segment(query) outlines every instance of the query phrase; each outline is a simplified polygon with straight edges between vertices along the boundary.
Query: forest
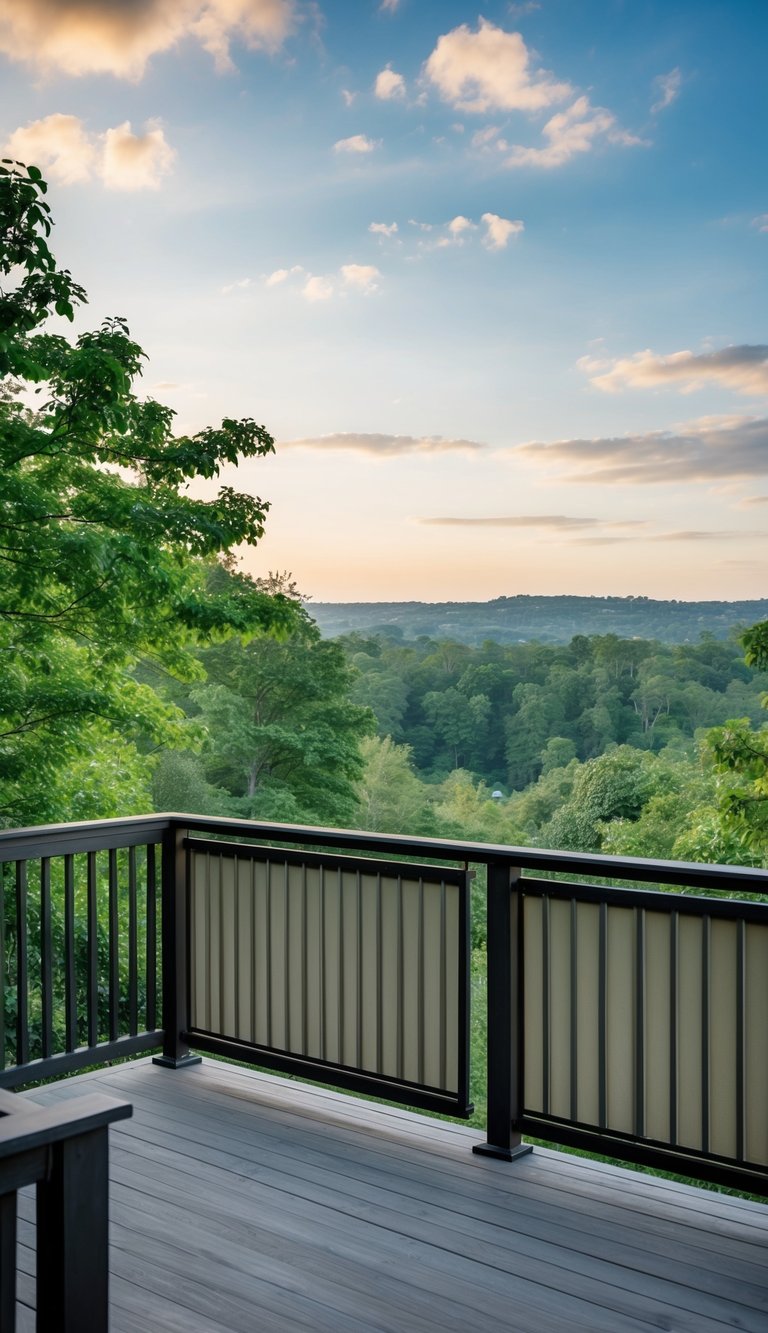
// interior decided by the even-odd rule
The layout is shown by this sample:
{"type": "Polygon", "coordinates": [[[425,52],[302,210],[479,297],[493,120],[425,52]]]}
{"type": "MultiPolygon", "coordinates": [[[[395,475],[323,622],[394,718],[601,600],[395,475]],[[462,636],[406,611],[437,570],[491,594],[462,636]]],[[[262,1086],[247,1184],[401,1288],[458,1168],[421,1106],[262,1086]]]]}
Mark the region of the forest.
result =
{"type": "Polygon", "coordinates": [[[413,641],[421,637],[452,640],[479,647],[486,640],[507,644],[534,640],[541,643],[566,644],[576,635],[603,635],[611,632],[619,637],[655,639],[665,643],[696,642],[703,632],[722,638],[768,616],[768,600],[704,601],[657,600],[644,596],[548,596],[518,595],[498,597],[487,602],[407,602],[339,603],[312,602],[310,610],[324,636],[333,637],[355,632],[380,633],[413,641]]]}

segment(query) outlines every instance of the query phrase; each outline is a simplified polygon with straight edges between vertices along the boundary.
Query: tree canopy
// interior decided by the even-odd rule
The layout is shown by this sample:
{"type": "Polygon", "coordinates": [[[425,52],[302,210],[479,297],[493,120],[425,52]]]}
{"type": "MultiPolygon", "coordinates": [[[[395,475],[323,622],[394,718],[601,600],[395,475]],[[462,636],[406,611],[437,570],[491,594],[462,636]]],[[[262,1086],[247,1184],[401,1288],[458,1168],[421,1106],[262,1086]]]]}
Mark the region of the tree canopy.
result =
{"type": "Polygon", "coordinates": [[[174,436],[172,409],[135,393],[146,357],[122,318],[114,317],[72,339],[50,329],[53,316],[72,321],[87,295],[53,256],[48,243],[53,226],[43,178],[36,168],[5,160],[0,165],[0,461],[4,480],[0,506],[0,656],[4,685],[0,709],[0,820],[9,824],[67,817],[73,794],[66,777],[77,760],[113,740],[170,743],[177,735],[180,714],[132,673],[137,662],[149,658],[172,677],[191,678],[203,674],[194,647],[235,632],[247,638],[260,633],[288,633],[305,619],[294,598],[269,594],[243,574],[233,573],[224,587],[210,590],[210,564],[241,543],[255,544],[262,535],[269,503],[222,485],[210,499],[193,498],[188,485],[197,478],[218,479],[223,465],[272,452],[273,438],[253,420],[228,420],[190,436],[174,436]]]}

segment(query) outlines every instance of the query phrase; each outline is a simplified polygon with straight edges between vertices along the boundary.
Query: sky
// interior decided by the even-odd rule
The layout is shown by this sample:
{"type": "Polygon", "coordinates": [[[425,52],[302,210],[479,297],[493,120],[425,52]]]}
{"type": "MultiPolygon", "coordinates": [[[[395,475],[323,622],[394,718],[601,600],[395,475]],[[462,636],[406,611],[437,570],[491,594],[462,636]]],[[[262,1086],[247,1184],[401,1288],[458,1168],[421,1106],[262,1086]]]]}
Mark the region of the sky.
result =
{"type": "Polygon", "coordinates": [[[140,391],[173,407],[179,433],[193,432],[227,417],[252,417],[275,435],[276,454],[227,471],[221,480],[271,501],[265,540],[243,560],[254,576],[289,569],[302,592],[318,601],[475,600],[526,593],[733,599],[764,597],[768,540],[768,80],[768,4],[759,0],[528,0],[472,5],[448,0],[0,0],[0,137],[5,155],[40,165],[50,183],[57,258],[90,293],[80,329],[123,315],[149,358],[140,391]]]}

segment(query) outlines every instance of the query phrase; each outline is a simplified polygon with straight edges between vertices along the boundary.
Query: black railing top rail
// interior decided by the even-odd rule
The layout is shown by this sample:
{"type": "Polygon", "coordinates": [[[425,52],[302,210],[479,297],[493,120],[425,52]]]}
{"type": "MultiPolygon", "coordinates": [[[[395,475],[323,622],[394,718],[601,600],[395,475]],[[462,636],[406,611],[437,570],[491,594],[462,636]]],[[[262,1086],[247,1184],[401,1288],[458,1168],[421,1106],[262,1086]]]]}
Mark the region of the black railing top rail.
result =
{"type": "Polygon", "coordinates": [[[67,853],[160,842],[167,831],[182,830],[276,843],[321,845],[336,850],[351,850],[483,864],[510,864],[525,870],[681,886],[768,896],[768,870],[749,867],[660,860],[391,834],[169,812],[160,814],[0,831],[0,862],[67,853]]]}

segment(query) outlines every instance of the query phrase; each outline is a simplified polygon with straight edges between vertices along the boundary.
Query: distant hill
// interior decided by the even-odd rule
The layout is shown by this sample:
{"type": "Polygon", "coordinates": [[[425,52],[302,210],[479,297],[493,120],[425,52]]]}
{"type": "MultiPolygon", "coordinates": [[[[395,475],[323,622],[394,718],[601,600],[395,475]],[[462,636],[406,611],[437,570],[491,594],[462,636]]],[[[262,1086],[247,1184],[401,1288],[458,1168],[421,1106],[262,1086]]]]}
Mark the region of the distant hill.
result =
{"type": "Polygon", "coordinates": [[[437,640],[446,638],[476,646],[487,640],[508,644],[534,640],[544,643],[568,643],[574,635],[613,634],[625,638],[648,638],[667,643],[696,642],[703,632],[725,639],[733,629],[742,629],[768,617],[768,599],[737,601],[664,601],[641,597],[516,596],[481,602],[412,602],[310,603],[308,609],[325,637],[334,637],[354,631],[365,632],[377,631],[412,640],[424,635],[437,640]]]}

